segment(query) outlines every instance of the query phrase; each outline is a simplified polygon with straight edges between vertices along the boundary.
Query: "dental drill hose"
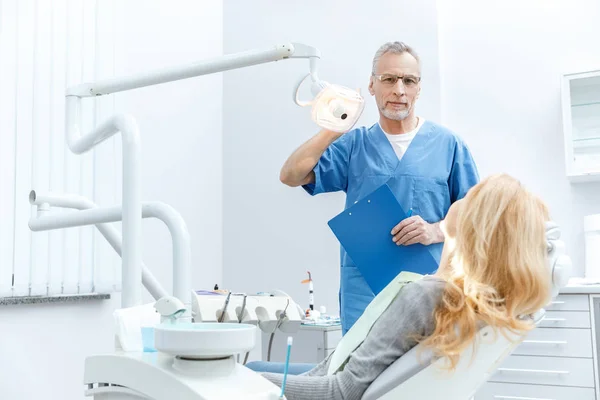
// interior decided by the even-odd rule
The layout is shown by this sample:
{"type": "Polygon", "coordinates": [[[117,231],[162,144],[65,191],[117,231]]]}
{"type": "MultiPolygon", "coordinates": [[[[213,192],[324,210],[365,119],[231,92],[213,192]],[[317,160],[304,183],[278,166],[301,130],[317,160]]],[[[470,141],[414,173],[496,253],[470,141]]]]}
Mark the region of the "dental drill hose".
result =
{"type": "Polygon", "coordinates": [[[242,322],[245,311],[247,299],[247,295],[245,293],[244,295],[240,313],[238,316],[238,323],[240,323],[242,322]]]}
{"type": "MultiPolygon", "coordinates": [[[[244,295],[240,313],[238,317],[238,323],[242,323],[243,318],[245,311],[247,299],[247,295],[245,293],[244,295]]],[[[245,357],[243,361],[243,365],[246,365],[249,355],[249,352],[246,352],[245,357]]],[[[239,358],[238,361],[239,363],[239,358]]]]}
{"type": "Polygon", "coordinates": [[[276,330],[281,326],[281,324],[286,316],[287,316],[286,312],[289,305],[289,300],[288,298],[286,306],[284,310],[280,315],[278,319],[277,323],[273,331],[270,336],[268,347],[267,356],[267,362],[269,362],[270,361],[272,346],[273,341],[276,330]]]}

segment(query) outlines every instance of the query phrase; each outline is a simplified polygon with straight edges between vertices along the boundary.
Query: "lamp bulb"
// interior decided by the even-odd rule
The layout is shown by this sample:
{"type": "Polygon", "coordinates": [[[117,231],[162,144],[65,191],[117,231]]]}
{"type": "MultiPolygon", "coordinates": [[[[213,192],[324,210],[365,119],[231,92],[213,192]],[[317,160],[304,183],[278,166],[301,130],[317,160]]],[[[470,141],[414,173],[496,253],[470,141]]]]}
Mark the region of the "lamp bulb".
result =
{"type": "Polygon", "coordinates": [[[345,120],[348,116],[346,109],[342,101],[336,100],[338,99],[334,99],[329,102],[329,106],[332,114],[335,118],[339,118],[343,120],[345,120]]]}

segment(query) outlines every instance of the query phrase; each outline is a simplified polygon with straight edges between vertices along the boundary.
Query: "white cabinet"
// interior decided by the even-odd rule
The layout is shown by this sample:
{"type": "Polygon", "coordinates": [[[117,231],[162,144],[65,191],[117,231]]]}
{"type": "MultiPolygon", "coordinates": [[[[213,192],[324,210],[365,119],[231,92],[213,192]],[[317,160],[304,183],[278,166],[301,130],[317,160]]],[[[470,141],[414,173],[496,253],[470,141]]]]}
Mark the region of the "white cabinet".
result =
{"type": "Polygon", "coordinates": [[[565,152],[566,172],[569,179],[574,182],[589,181],[600,181],[600,70],[587,72],[567,74],[562,77],[562,109],[565,152]]]}
{"type": "MultiPolygon", "coordinates": [[[[328,356],[336,347],[342,336],[341,331],[341,325],[329,326],[324,326],[302,325],[297,333],[291,334],[294,340],[290,357],[290,363],[306,363],[317,364],[328,356]]],[[[271,347],[271,356],[270,361],[277,362],[285,362],[287,346],[287,334],[277,331],[274,337],[271,347]]],[[[262,337],[262,359],[266,361],[268,351],[270,335],[263,332],[262,337]]]]}
{"type": "Polygon", "coordinates": [[[500,366],[488,381],[475,395],[475,400],[503,399],[522,400],[566,400],[576,399],[595,400],[597,388],[595,346],[595,332],[590,304],[590,294],[561,294],[546,308],[547,312],[544,318],[539,324],[500,366]]]}

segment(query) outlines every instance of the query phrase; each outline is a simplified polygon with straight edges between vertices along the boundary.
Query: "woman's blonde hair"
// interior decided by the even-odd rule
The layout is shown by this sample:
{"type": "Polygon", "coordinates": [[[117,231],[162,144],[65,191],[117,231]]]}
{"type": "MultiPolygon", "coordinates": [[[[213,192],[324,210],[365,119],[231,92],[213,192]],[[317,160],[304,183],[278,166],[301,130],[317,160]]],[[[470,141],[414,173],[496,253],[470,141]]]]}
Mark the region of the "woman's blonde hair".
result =
{"type": "Polygon", "coordinates": [[[505,174],[488,177],[469,191],[457,212],[455,236],[451,239],[448,268],[443,275],[447,282],[442,301],[435,311],[436,326],[434,333],[422,342],[426,347],[430,347],[437,356],[446,357],[451,370],[455,368],[461,352],[471,343],[475,345],[476,334],[483,323],[496,328],[513,332],[525,332],[533,327],[531,321],[521,317],[535,313],[548,303],[551,292],[545,233],[545,224],[548,219],[548,210],[543,202],[524,188],[519,181],[505,174]]]}

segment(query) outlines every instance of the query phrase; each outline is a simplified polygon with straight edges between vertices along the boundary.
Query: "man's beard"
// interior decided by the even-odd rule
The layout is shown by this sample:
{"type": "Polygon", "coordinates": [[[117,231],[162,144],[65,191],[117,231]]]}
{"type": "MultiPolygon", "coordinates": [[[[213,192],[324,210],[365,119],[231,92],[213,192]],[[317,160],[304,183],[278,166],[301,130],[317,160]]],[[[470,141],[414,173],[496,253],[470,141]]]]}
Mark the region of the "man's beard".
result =
{"type": "Polygon", "coordinates": [[[384,108],[380,111],[382,111],[382,113],[387,119],[400,121],[406,119],[410,113],[410,110],[408,109],[400,111],[391,111],[384,108]]]}

